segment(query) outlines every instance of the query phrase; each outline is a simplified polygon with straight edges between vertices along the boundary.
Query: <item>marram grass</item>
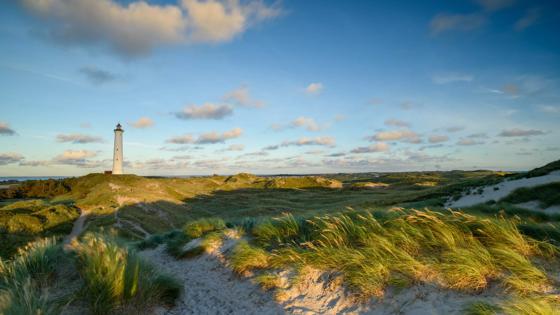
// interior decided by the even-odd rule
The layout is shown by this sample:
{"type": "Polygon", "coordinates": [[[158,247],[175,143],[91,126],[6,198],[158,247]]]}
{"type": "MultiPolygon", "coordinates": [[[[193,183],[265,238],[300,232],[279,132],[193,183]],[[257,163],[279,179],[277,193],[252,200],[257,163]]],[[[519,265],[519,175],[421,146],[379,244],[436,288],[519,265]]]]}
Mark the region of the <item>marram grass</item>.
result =
{"type": "Polygon", "coordinates": [[[19,249],[17,254],[11,261],[2,261],[0,258],[0,314],[10,315],[31,314],[49,315],[59,314],[61,308],[57,304],[49,300],[47,294],[41,290],[47,285],[49,280],[53,275],[60,256],[61,248],[52,237],[31,243],[19,249]]]}
{"type": "Polygon", "coordinates": [[[119,245],[114,241],[103,236],[95,234],[89,234],[84,237],[83,241],[77,244],[76,251],[78,263],[78,269],[85,283],[84,296],[89,302],[90,311],[95,314],[128,313],[138,313],[149,312],[149,308],[161,302],[171,305],[179,295],[182,285],[172,278],[156,271],[154,267],[146,263],[126,248],[119,245]]]}
{"type": "Polygon", "coordinates": [[[548,243],[534,240],[521,234],[517,228],[517,221],[500,217],[484,219],[459,212],[450,211],[444,213],[427,210],[422,211],[397,209],[395,214],[384,219],[378,219],[368,212],[354,212],[345,214],[321,216],[305,221],[287,215],[279,219],[262,223],[252,230],[258,247],[242,242],[235,249],[231,260],[233,269],[242,273],[255,268],[261,269],[309,266],[324,271],[341,273],[349,287],[364,296],[382,296],[387,286],[392,285],[402,286],[417,283],[432,283],[444,288],[466,292],[479,292],[487,288],[492,283],[497,283],[511,293],[526,296],[546,293],[551,284],[545,272],[534,262],[536,258],[558,260],[558,248],[548,243]]]}

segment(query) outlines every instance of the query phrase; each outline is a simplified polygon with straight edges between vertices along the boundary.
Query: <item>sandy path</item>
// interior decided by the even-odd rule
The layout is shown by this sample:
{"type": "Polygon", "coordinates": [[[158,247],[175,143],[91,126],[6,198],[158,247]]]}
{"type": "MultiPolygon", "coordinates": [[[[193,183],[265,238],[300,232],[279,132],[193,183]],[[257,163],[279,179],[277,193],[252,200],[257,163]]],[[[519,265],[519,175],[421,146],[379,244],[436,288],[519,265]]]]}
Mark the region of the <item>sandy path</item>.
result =
{"type": "Polygon", "coordinates": [[[446,204],[446,207],[451,208],[456,208],[467,207],[486,202],[492,200],[497,201],[505,197],[518,188],[527,187],[533,187],[554,182],[560,182],[560,171],[555,171],[543,176],[505,181],[495,185],[484,187],[481,194],[473,194],[478,189],[473,189],[470,194],[464,195],[459,199],[455,201],[451,201],[446,204]]]}
{"type": "Polygon", "coordinates": [[[184,283],[184,293],[174,308],[168,310],[160,309],[155,313],[168,315],[191,314],[284,314],[283,308],[276,304],[271,294],[266,293],[253,283],[236,275],[222,263],[220,253],[204,255],[195,259],[177,260],[165,253],[163,245],[158,248],[141,252],[140,255],[152,262],[161,270],[167,272],[184,283]]]}
{"type": "Polygon", "coordinates": [[[74,221],[72,229],[70,233],[65,237],[64,242],[65,245],[68,245],[80,235],[84,229],[84,224],[89,214],[90,213],[79,208],[80,212],[80,216],[74,221]]]}

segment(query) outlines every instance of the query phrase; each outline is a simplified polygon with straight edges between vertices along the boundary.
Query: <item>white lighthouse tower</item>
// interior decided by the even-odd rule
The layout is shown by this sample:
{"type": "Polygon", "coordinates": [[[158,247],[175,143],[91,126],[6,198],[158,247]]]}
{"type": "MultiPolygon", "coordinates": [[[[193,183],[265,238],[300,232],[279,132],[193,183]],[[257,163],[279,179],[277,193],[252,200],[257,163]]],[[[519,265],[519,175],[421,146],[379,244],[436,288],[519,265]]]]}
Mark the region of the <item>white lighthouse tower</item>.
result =
{"type": "Polygon", "coordinates": [[[123,134],[124,130],[119,122],[114,130],[115,135],[114,140],[114,148],[113,165],[112,174],[123,174],[123,134]]]}

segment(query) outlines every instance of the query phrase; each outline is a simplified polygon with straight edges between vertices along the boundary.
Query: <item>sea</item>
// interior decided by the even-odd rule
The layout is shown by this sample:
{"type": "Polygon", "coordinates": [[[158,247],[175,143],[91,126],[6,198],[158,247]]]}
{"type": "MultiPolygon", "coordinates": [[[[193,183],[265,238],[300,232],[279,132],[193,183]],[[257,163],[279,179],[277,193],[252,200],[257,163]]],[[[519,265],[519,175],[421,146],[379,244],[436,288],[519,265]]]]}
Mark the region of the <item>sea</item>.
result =
{"type": "Polygon", "coordinates": [[[4,177],[0,176],[0,182],[9,181],[18,181],[37,180],[58,179],[60,179],[69,178],[73,176],[6,176],[4,177]]]}

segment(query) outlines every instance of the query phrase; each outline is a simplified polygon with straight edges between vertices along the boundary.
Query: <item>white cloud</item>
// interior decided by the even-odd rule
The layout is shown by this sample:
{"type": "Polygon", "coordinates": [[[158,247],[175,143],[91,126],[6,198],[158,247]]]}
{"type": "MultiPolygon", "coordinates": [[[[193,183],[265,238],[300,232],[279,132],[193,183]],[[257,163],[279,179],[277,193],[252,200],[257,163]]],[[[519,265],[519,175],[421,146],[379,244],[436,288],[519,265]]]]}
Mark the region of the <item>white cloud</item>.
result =
{"type": "Polygon", "coordinates": [[[444,128],[445,131],[450,132],[458,132],[463,130],[466,128],[463,126],[451,126],[444,128]]]}
{"type": "Polygon", "coordinates": [[[128,123],[132,126],[132,127],[142,129],[151,127],[154,125],[154,121],[151,118],[147,117],[142,117],[137,120],[137,121],[128,123]]]}
{"type": "MultiPolygon", "coordinates": [[[[88,159],[98,156],[96,152],[87,150],[66,150],[61,154],[55,157],[52,161],[48,162],[50,164],[54,164],[73,165],[78,167],[87,168],[94,168],[104,166],[108,164],[108,161],[98,160],[93,161],[88,159]]],[[[38,161],[37,164],[44,163],[48,163],[43,161],[38,161]]]]}
{"type": "Polygon", "coordinates": [[[23,160],[24,158],[21,154],[12,152],[7,152],[9,153],[0,153],[0,166],[19,162],[23,160]]]}
{"type": "Polygon", "coordinates": [[[259,108],[264,106],[264,102],[260,100],[254,99],[250,94],[248,87],[242,86],[226,94],[223,98],[226,102],[231,102],[238,106],[250,107],[254,107],[259,108]]]}
{"type": "Polygon", "coordinates": [[[223,42],[231,40],[254,24],[278,16],[281,12],[277,5],[269,6],[258,0],[245,1],[229,0],[209,0],[205,1],[195,0],[183,0],[176,4],[158,5],[142,1],[134,1],[124,4],[111,0],[20,0],[28,11],[46,21],[47,25],[44,36],[60,43],[71,45],[99,45],[107,47],[125,57],[133,57],[147,54],[157,46],[184,43],[194,43],[223,42]]]}
{"type": "Polygon", "coordinates": [[[176,144],[190,144],[194,142],[194,139],[192,135],[188,134],[186,135],[185,135],[173,137],[167,140],[166,142],[176,144]]]}
{"type": "Polygon", "coordinates": [[[174,157],[170,159],[154,158],[156,159],[149,159],[145,161],[138,161],[125,163],[125,168],[138,169],[165,170],[171,170],[175,171],[187,168],[191,164],[183,157],[174,157]]]}
{"type": "Polygon", "coordinates": [[[0,122],[0,135],[15,135],[16,133],[8,124],[4,122],[0,122]]]}
{"type": "Polygon", "coordinates": [[[483,138],[488,138],[488,135],[485,133],[473,133],[475,134],[471,134],[466,137],[471,138],[480,138],[485,139],[483,138]]]}
{"type": "Polygon", "coordinates": [[[200,1],[198,0],[182,0],[182,4],[188,13],[187,19],[188,35],[190,41],[197,42],[218,42],[229,41],[255,23],[276,17],[282,13],[277,5],[267,6],[261,1],[253,1],[243,2],[236,0],[219,1],[215,0],[200,1]]]}
{"type": "Polygon", "coordinates": [[[318,137],[314,138],[303,137],[297,140],[293,141],[284,141],[281,146],[306,146],[310,145],[329,146],[335,146],[336,142],[335,138],[326,136],[322,137],[318,137]]]}
{"type": "Polygon", "coordinates": [[[515,22],[514,29],[517,31],[522,31],[536,23],[539,18],[540,18],[541,14],[540,10],[535,8],[528,10],[525,15],[515,22]]]}
{"type": "Polygon", "coordinates": [[[224,150],[228,151],[243,151],[245,147],[245,145],[241,144],[233,144],[231,145],[224,150]]]}
{"type": "Polygon", "coordinates": [[[295,127],[300,127],[304,128],[309,131],[317,131],[321,130],[320,126],[316,123],[314,119],[306,117],[301,116],[292,121],[290,126],[295,127]]]}
{"type": "Polygon", "coordinates": [[[52,161],[44,160],[33,160],[29,161],[22,161],[18,164],[21,166],[39,167],[40,166],[48,166],[52,164],[52,161]]]}
{"type": "Polygon", "coordinates": [[[241,128],[236,128],[222,133],[214,132],[204,133],[199,136],[195,142],[197,144],[209,144],[222,143],[227,140],[236,138],[240,137],[243,132],[241,128]]]}
{"type": "Polygon", "coordinates": [[[193,105],[185,107],[181,112],[176,112],[175,115],[177,118],[184,119],[216,119],[214,120],[222,119],[233,114],[233,108],[228,105],[218,105],[210,103],[206,103],[200,106],[193,105]]]}
{"type": "Polygon", "coordinates": [[[271,125],[270,128],[275,131],[281,131],[285,130],[289,128],[303,128],[309,131],[319,131],[325,128],[321,126],[312,118],[301,116],[292,121],[288,124],[280,124],[276,123],[271,125]]]}
{"type": "Polygon", "coordinates": [[[378,142],[378,143],[371,145],[367,147],[359,147],[352,150],[351,149],[351,153],[369,153],[382,152],[386,152],[390,150],[390,146],[387,144],[383,142],[378,142]]]}
{"type": "Polygon", "coordinates": [[[446,32],[457,30],[458,31],[468,31],[473,30],[482,26],[486,22],[486,18],[484,15],[476,13],[472,14],[452,14],[442,13],[437,15],[431,20],[430,25],[431,35],[437,35],[446,32]]]}
{"type": "Polygon", "coordinates": [[[403,141],[413,143],[419,143],[420,139],[418,134],[412,131],[405,129],[406,130],[385,131],[381,131],[372,136],[367,138],[368,140],[373,141],[381,141],[379,142],[388,141],[403,141]]]}
{"type": "Polygon", "coordinates": [[[501,131],[499,135],[499,136],[504,137],[526,137],[531,136],[544,135],[545,133],[544,131],[532,129],[525,129],[513,128],[515,129],[510,129],[501,131]]]}
{"type": "Polygon", "coordinates": [[[479,145],[484,144],[484,142],[473,140],[475,139],[468,139],[462,138],[464,139],[460,139],[457,143],[457,145],[468,146],[475,145],[479,145]]]}
{"type": "Polygon", "coordinates": [[[85,150],[66,150],[60,155],[55,158],[55,160],[60,161],[70,161],[83,160],[89,158],[91,158],[97,156],[97,153],[93,151],[85,150]]]}
{"type": "Polygon", "coordinates": [[[76,144],[97,143],[103,142],[103,139],[99,137],[82,134],[78,134],[76,133],[74,134],[61,134],[57,135],[57,141],[60,142],[70,142],[76,144]]]}
{"type": "Polygon", "coordinates": [[[318,82],[314,83],[310,83],[305,89],[305,91],[307,94],[311,94],[316,95],[321,93],[323,89],[323,84],[318,82]]]}
{"type": "Polygon", "coordinates": [[[385,120],[384,124],[388,126],[405,127],[409,127],[410,125],[409,123],[401,120],[395,119],[387,119],[389,120],[385,120]]]}
{"type": "Polygon", "coordinates": [[[436,84],[442,85],[445,84],[456,82],[469,82],[473,81],[474,77],[474,76],[466,74],[450,73],[446,73],[448,74],[437,74],[432,76],[432,81],[436,84]]]}
{"type": "Polygon", "coordinates": [[[445,135],[431,135],[428,139],[429,142],[432,143],[438,143],[445,142],[449,140],[449,137],[445,135]]]}

